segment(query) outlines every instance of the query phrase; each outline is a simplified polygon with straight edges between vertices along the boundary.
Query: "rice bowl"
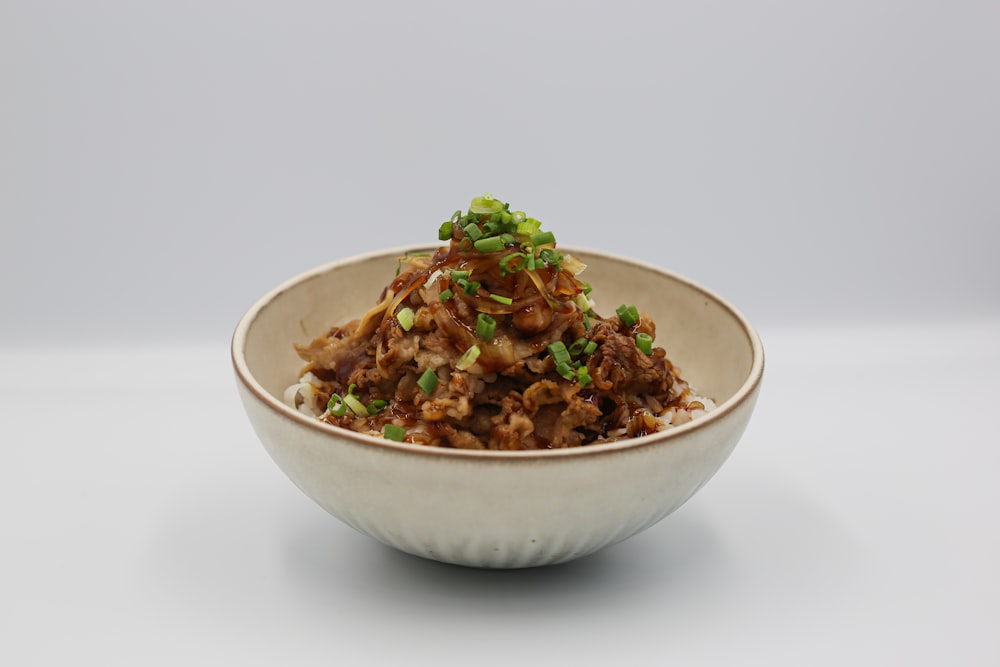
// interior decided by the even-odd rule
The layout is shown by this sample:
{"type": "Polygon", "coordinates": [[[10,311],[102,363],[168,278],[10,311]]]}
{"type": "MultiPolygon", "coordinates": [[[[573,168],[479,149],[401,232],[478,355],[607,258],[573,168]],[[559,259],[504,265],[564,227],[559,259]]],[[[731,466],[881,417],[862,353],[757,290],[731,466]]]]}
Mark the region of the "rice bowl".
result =
{"type": "Polygon", "coordinates": [[[658,267],[591,250],[569,249],[585,263],[597,303],[644,302],[657,323],[659,336],[669,341],[671,356],[694,387],[715,399],[715,409],[693,421],[651,435],[567,449],[523,451],[500,451],[433,448],[340,429],[287,405],[284,394],[301,370],[301,361],[291,343],[316,337],[370,307],[371,294],[344,286],[379,284],[402,255],[434,251],[433,245],[388,249],[334,262],[291,279],[262,297],[241,319],[232,338],[232,356],[239,392],[252,425],[271,458],[306,495],[343,522],[390,546],[425,558],[478,567],[525,567],[566,562],[621,541],[653,525],[682,505],[716,473],[735,447],[749,421],[759,393],[764,363],[762,346],[754,329],[737,310],[707,289],[658,267]]]}

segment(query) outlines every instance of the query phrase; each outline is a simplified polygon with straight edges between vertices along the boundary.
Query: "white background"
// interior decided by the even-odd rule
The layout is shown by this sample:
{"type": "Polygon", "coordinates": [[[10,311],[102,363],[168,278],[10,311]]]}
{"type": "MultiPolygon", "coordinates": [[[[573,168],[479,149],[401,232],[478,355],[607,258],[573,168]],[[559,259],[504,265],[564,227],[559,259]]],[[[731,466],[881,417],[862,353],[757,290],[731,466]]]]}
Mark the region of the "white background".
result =
{"type": "Polygon", "coordinates": [[[619,662],[702,664],[1000,664],[1000,542],[996,410],[1000,369],[1000,9],[991,2],[290,2],[5,2],[0,5],[0,431],[0,663],[64,664],[88,657],[110,664],[330,663],[619,662]],[[611,250],[676,270],[725,296],[758,325],[769,357],[763,394],[751,428],[722,472],[684,508],[636,539],[567,566],[519,572],[479,572],[421,561],[383,548],[321,513],[271,465],[242,415],[228,365],[227,341],[240,315],[269,287],[317,264],[390,245],[433,241],[439,222],[486,190],[539,218],[566,244],[611,250]]]}

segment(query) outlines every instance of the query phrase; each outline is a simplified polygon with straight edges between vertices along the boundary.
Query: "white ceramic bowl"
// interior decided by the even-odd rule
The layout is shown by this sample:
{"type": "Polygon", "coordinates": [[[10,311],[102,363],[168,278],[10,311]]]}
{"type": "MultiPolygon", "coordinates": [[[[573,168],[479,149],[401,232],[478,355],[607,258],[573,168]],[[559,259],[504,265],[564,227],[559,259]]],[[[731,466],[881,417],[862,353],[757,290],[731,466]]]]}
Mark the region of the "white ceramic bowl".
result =
{"type": "Polygon", "coordinates": [[[368,310],[394,275],[400,255],[434,249],[408,246],[333,262],[289,280],[261,298],[239,322],[231,344],[239,392],[252,425],[272,459],[301,490],[336,518],[388,545],[430,559],[476,567],[511,568],[560,563],[583,556],[637,534],[675,511],[711,478],[729,456],[748,423],[758,395],[763,371],[763,350],[758,336],[744,317],[715,294],[683,278],[653,266],[594,251],[568,249],[588,265],[585,278],[591,283],[598,313],[613,313],[619,303],[633,304],[651,316],[657,327],[656,342],[697,391],[716,400],[718,407],[702,418],[663,433],[612,443],[548,451],[514,452],[455,450],[400,443],[339,429],[291,410],[280,400],[285,388],[294,383],[303,364],[293,348],[368,310]]]}

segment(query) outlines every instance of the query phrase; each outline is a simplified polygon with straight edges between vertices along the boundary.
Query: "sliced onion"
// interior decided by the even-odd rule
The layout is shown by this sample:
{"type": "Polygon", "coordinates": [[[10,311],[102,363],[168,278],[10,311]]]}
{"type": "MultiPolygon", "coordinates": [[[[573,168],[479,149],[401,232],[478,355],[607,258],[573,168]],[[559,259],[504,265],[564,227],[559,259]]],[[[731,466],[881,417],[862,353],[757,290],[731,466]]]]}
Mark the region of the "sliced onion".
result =
{"type": "Polygon", "coordinates": [[[565,252],[563,256],[562,268],[575,276],[580,274],[588,267],[585,263],[573,256],[565,252]]]}

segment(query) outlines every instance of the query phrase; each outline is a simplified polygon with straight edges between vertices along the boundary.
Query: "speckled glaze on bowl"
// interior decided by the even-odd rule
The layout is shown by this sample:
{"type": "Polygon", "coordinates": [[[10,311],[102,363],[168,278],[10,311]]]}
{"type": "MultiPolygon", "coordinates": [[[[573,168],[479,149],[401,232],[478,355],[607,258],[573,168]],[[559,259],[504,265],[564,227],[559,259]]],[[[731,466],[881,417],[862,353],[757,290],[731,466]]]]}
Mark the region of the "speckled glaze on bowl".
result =
{"type": "Polygon", "coordinates": [[[567,562],[624,540],[648,528],[681,506],[714,475],[738,443],[754,408],[763,374],[763,349],[757,333],[740,313],[713,293],[685,279],[653,266],[596,251],[561,248],[587,262],[586,278],[593,286],[597,312],[608,313],[625,301],[650,314],[657,327],[656,342],[698,391],[717,400],[718,408],[702,418],[666,432],[614,443],[558,450],[529,452],[464,451],[398,443],[333,427],[295,412],[280,401],[284,389],[295,381],[303,363],[292,348],[368,311],[395,273],[399,256],[437,249],[424,246],[392,249],[341,260],[302,274],[275,288],[251,307],[238,324],[231,344],[238,389],[249,419],[266,450],[285,474],[306,494],[336,518],[386,544],[412,554],[444,562],[484,568],[518,568],[567,562]]]}

